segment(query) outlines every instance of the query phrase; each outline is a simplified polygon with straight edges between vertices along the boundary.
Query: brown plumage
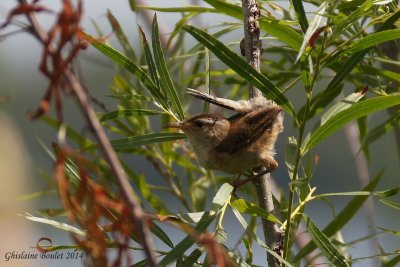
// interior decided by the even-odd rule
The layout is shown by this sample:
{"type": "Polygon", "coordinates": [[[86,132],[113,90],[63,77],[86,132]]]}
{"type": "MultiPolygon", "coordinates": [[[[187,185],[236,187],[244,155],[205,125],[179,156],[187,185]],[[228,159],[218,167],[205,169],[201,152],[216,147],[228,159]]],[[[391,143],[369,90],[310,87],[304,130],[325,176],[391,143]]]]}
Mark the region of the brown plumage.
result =
{"type": "MultiPolygon", "coordinates": [[[[173,123],[167,126],[178,128],[186,133],[193,147],[199,163],[205,167],[230,173],[241,173],[252,169],[259,166],[265,166],[267,170],[272,171],[277,168],[278,164],[273,157],[275,153],[274,146],[278,135],[283,129],[283,118],[281,108],[273,102],[263,99],[256,99],[252,101],[245,101],[237,102],[213,97],[212,103],[218,103],[225,100],[220,105],[240,112],[229,118],[225,118],[217,114],[199,114],[177,123],[173,123]]],[[[205,94],[201,94],[202,100],[205,94]]]]}

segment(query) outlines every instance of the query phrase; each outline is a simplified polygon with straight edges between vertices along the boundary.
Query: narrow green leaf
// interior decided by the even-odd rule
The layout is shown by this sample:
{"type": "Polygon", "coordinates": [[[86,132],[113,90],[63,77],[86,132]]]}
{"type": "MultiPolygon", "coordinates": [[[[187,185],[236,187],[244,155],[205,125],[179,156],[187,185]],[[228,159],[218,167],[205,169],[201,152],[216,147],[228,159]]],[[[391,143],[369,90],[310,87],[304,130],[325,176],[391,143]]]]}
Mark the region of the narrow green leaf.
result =
{"type": "Polygon", "coordinates": [[[199,12],[203,13],[206,12],[217,12],[217,10],[213,8],[204,7],[198,6],[190,6],[190,5],[182,7],[166,7],[148,6],[140,5],[139,7],[146,9],[163,12],[180,12],[178,13],[185,12],[199,12]]]}
{"type": "Polygon", "coordinates": [[[312,133],[308,142],[303,144],[302,151],[302,156],[310,149],[344,126],[351,121],[377,111],[385,109],[400,104],[400,95],[396,94],[391,95],[371,98],[353,105],[347,109],[340,112],[335,115],[327,120],[322,126],[318,128],[312,133]]]}
{"type": "Polygon", "coordinates": [[[260,21],[260,28],[264,31],[275,37],[280,41],[285,44],[286,44],[293,49],[297,51],[300,49],[302,41],[302,35],[297,32],[287,25],[283,24],[281,20],[278,20],[265,17],[261,17],[260,21]]]}
{"type": "Polygon", "coordinates": [[[55,228],[75,234],[82,236],[86,236],[86,233],[83,231],[71,225],[64,223],[59,222],[54,220],[46,219],[48,218],[37,217],[27,213],[24,216],[25,218],[30,220],[33,221],[49,225],[55,228]]]}
{"type": "MultiPolygon", "coordinates": [[[[301,55],[300,66],[301,72],[301,76],[305,90],[307,93],[311,93],[312,89],[311,85],[312,81],[313,72],[312,70],[313,66],[312,61],[312,57],[306,56],[307,55],[301,56],[303,52],[301,49],[296,60],[298,60],[301,55]]],[[[308,41],[305,41],[305,45],[308,46],[308,41]]]]}
{"type": "Polygon", "coordinates": [[[231,3],[225,1],[219,0],[203,0],[206,2],[210,5],[214,7],[219,13],[223,13],[238,19],[242,19],[243,15],[242,7],[238,5],[235,5],[231,3]]]}
{"type": "Polygon", "coordinates": [[[148,265],[148,261],[149,260],[146,259],[142,260],[132,265],[132,267],[147,267],[148,265]]]}
{"type": "Polygon", "coordinates": [[[123,31],[118,21],[115,17],[111,12],[110,10],[107,10],[107,17],[111,25],[113,30],[115,33],[117,38],[123,49],[125,53],[132,61],[136,61],[136,57],[133,49],[127,37],[123,31]]]}
{"type": "Polygon", "coordinates": [[[324,113],[321,117],[320,123],[319,126],[321,126],[325,124],[330,118],[342,111],[347,109],[360,100],[365,94],[362,92],[357,92],[349,95],[339,102],[335,104],[324,113]]]}
{"type": "Polygon", "coordinates": [[[215,214],[224,206],[227,201],[229,201],[229,198],[232,193],[234,189],[234,187],[233,186],[227,183],[224,183],[220,188],[217,193],[214,197],[212,201],[210,212],[210,214],[215,214]]]}
{"type": "Polygon", "coordinates": [[[164,230],[161,229],[158,225],[153,222],[151,225],[151,232],[154,234],[162,241],[171,248],[175,247],[174,246],[171,240],[167,234],[166,234],[164,230]]]}
{"type": "Polygon", "coordinates": [[[304,33],[307,31],[308,27],[309,27],[307,18],[305,12],[303,4],[301,0],[293,0],[291,1],[296,14],[298,20],[301,28],[304,33]]]}
{"type": "Polygon", "coordinates": [[[130,0],[128,1],[130,6],[130,7],[132,11],[136,12],[137,6],[135,0],[130,0]]]}
{"type": "Polygon", "coordinates": [[[346,48],[346,54],[353,54],[364,50],[380,44],[386,42],[398,39],[400,39],[400,29],[391,29],[393,30],[388,30],[372,33],[363,38],[360,39],[352,43],[350,47],[346,48]]]}
{"type": "Polygon", "coordinates": [[[330,196],[359,196],[361,195],[368,196],[372,193],[371,192],[363,191],[354,191],[350,192],[344,192],[330,193],[326,193],[313,196],[317,199],[321,199],[330,196]]]}
{"type": "MultiPolygon", "coordinates": [[[[352,1],[341,1],[337,6],[338,10],[339,10],[347,15],[351,12],[353,12],[361,6],[365,1],[366,0],[354,0],[352,1]]],[[[361,11],[366,11],[362,9],[361,11]]]]}
{"type": "Polygon", "coordinates": [[[395,0],[373,0],[373,5],[386,5],[394,1],[395,0]]]}
{"type": "MultiPolygon", "coordinates": [[[[322,232],[328,237],[330,237],[340,230],[354,217],[361,207],[366,200],[368,199],[369,195],[356,195],[343,209],[325,228],[322,232]]],[[[300,250],[298,254],[294,257],[293,262],[296,262],[302,259],[316,248],[315,242],[310,241],[309,243],[300,250]]],[[[384,172],[380,172],[367,186],[363,187],[363,191],[372,192],[375,188],[379,182],[384,172]]]]}
{"type": "Polygon", "coordinates": [[[236,72],[243,78],[254,85],[265,94],[268,98],[273,100],[283,107],[282,108],[290,114],[294,116],[294,108],[290,102],[281,92],[276,85],[275,85],[264,75],[258,72],[241,57],[235,53],[218,40],[200,29],[193,26],[184,26],[184,29],[187,31],[201,43],[209,49],[222,61],[236,72]]]}
{"type": "Polygon", "coordinates": [[[201,249],[195,249],[182,263],[181,267],[189,267],[196,266],[195,264],[199,258],[202,254],[203,253],[199,250],[201,249]]]}
{"type": "MultiPolygon", "coordinates": [[[[72,250],[77,251],[81,249],[82,248],[78,245],[60,245],[58,246],[45,246],[47,253],[50,252],[58,251],[63,250],[72,250]]],[[[79,253],[83,253],[82,251],[79,253]]]]}
{"type": "Polygon", "coordinates": [[[255,216],[268,220],[277,224],[282,224],[273,214],[266,212],[266,211],[255,204],[247,201],[243,199],[235,199],[230,201],[231,206],[237,210],[242,213],[249,214],[253,216],[255,216]]]}
{"type": "MultiPolygon", "coordinates": [[[[307,176],[306,178],[298,178],[294,180],[293,180],[288,184],[290,188],[295,189],[301,189],[309,184],[310,180],[307,176]]],[[[302,190],[298,190],[301,192],[300,200],[304,200],[303,196],[308,196],[309,190],[307,190],[306,195],[305,193],[304,195],[302,190]]]]}
{"type": "Polygon", "coordinates": [[[363,75],[367,74],[375,76],[380,76],[384,78],[386,78],[393,81],[398,82],[400,83],[400,76],[398,72],[391,71],[383,69],[377,68],[371,66],[363,65],[359,65],[358,67],[357,65],[356,71],[363,75]]]}
{"type": "Polygon", "coordinates": [[[178,212],[177,216],[184,222],[190,224],[195,224],[199,222],[203,216],[205,212],[203,211],[199,212],[194,212],[179,214],[178,212]]]}
{"type": "MultiPolygon", "coordinates": [[[[368,133],[368,125],[367,127],[368,117],[366,116],[357,119],[357,124],[359,132],[359,138],[360,140],[364,140],[366,137],[368,133]]],[[[360,150],[357,152],[359,152],[362,150],[363,153],[369,162],[370,159],[370,153],[368,145],[363,147],[361,143],[360,147],[360,150]]]]}
{"type": "Polygon", "coordinates": [[[112,146],[116,149],[125,149],[134,148],[142,145],[146,145],[164,142],[168,141],[172,141],[186,138],[186,134],[178,133],[161,132],[159,133],[154,133],[137,136],[134,136],[126,138],[114,140],[111,141],[112,146]]]}
{"type": "MultiPolygon", "coordinates": [[[[290,179],[293,180],[294,175],[293,176],[296,162],[296,156],[298,152],[297,141],[295,137],[292,136],[288,138],[288,142],[286,146],[285,147],[285,154],[284,152],[285,157],[285,161],[290,179]]],[[[295,179],[294,180],[298,180],[296,179],[295,179]]]]}
{"type": "Polygon", "coordinates": [[[399,203],[392,201],[384,199],[380,199],[381,202],[386,205],[394,209],[399,210],[400,210],[400,203],[399,203]]]}
{"type": "Polygon", "coordinates": [[[399,237],[400,237],[400,231],[397,231],[385,228],[380,227],[376,227],[376,228],[388,233],[395,235],[399,237]]]}
{"type": "Polygon", "coordinates": [[[383,197],[388,197],[396,195],[400,193],[400,189],[398,186],[397,188],[393,188],[388,190],[383,191],[375,192],[375,196],[376,195],[383,197]]]}
{"type": "Polygon", "coordinates": [[[345,258],[334,246],[330,241],[326,235],[317,227],[307,215],[303,214],[304,219],[306,222],[307,228],[311,238],[317,246],[321,251],[322,254],[335,266],[341,266],[339,267],[345,266],[345,267],[349,266],[345,258]]]}
{"type": "Polygon", "coordinates": [[[163,114],[166,112],[156,110],[138,109],[125,109],[123,110],[118,110],[107,113],[101,116],[99,120],[102,122],[119,118],[123,118],[131,116],[137,116],[135,115],[141,116],[156,115],[163,114]]]}
{"type": "MultiPolygon", "coordinates": [[[[197,225],[196,224],[195,231],[198,232],[204,232],[207,228],[215,218],[219,211],[225,204],[229,199],[229,197],[233,191],[233,187],[228,184],[223,184],[213,199],[210,212],[205,212],[197,225]]],[[[175,261],[183,255],[194,243],[192,235],[188,234],[185,238],[170,251],[160,262],[160,266],[165,266],[175,261]]]]}
{"type": "Polygon", "coordinates": [[[398,266],[398,263],[400,263],[400,255],[397,255],[399,256],[394,257],[390,260],[385,263],[383,263],[382,267],[393,267],[398,266]]]}
{"type": "Polygon", "coordinates": [[[117,64],[130,72],[136,76],[137,78],[145,87],[159,104],[168,110],[169,108],[164,96],[159,90],[156,85],[152,80],[147,74],[145,70],[139,66],[129,59],[124,55],[110,46],[102,42],[87,34],[85,34],[86,41],[89,41],[92,46],[105,55],[117,64]]]}
{"type": "Polygon", "coordinates": [[[118,94],[116,95],[107,95],[107,97],[110,97],[122,100],[128,100],[135,99],[149,101],[154,101],[154,99],[150,97],[142,95],[132,94],[124,94],[120,95],[118,94]]]}
{"type": "Polygon", "coordinates": [[[153,56],[151,52],[150,47],[149,45],[145,34],[141,27],[139,27],[139,30],[142,36],[142,41],[143,43],[145,56],[146,60],[149,70],[151,77],[153,81],[157,86],[160,89],[158,76],[157,72],[153,56]]]}
{"type": "Polygon", "coordinates": [[[165,59],[164,54],[162,50],[161,43],[159,35],[157,17],[158,16],[154,15],[152,26],[152,42],[154,57],[157,58],[157,64],[156,66],[161,79],[162,85],[164,86],[169,98],[172,103],[172,105],[176,112],[179,119],[182,120],[184,119],[184,114],[180,100],[175,87],[169,73],[165,59]]]}

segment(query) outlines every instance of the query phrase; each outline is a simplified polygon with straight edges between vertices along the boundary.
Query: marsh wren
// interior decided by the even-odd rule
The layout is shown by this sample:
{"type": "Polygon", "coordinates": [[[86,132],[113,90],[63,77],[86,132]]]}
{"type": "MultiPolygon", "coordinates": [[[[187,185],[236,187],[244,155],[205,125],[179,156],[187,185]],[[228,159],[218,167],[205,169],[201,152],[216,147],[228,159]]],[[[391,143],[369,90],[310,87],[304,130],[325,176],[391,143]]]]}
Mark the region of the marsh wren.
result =
{"type": "Polygon", "coordinates": [[[276,169],[278,164],[273,157],[275,153],[274,146],[278,135],[283,129],[283,120],[282,109],[272,101],[267,100],[263,97],[254,98],[248,101],[234,101],[227,99],[214,97],[210,95],[193,90],[189,90],[189,94],[214,104],[236,111],[236,114],[228,118],[212,113],[202,113],[189,118],[182,121],[168,124],[167,127],[177,128],[182,130],[187,136],[192,145],[197,158],[200,164],[206,168],[223,171],[229,173],[243,173],[259,166],[263,166],[270,172],[276,169]]]}

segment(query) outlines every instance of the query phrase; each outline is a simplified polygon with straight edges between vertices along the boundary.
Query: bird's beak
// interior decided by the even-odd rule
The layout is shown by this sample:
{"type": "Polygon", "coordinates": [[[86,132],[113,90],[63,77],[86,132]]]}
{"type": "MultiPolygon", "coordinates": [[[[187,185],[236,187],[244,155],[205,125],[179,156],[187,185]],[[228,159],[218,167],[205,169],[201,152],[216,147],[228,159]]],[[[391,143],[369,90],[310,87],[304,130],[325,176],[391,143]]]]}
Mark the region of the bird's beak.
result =
{"type": "Polygon", "coordinates": [[[183,123],[181,122],[172,122],[174,123],[169,123],[165,125],[165,127],[170,128],[175,128],[182,129],[183,125],[183,123]]]}

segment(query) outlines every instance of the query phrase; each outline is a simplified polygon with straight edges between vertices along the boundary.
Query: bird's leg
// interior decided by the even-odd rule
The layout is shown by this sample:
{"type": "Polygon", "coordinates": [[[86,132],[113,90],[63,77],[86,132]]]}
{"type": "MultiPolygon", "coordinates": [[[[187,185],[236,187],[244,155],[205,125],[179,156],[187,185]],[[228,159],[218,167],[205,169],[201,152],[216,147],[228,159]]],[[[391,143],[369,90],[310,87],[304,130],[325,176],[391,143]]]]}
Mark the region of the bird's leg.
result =
{"type": "Polygon", "coordinates": [[[243,180],[236,180],[230,184],[235,188],[235,190],[241,186],[247,183],[259,178],[265,174],[272,172],[270,170],[266,169],[261,171],[257,173],[254,173],[253,171],[253,175],[243,180]]]}
{"type": "Polygon", "coordinates": [[[235,180],[232,184],[232,186],[235,182],[236,183],[240,181],[240,178],[242,174],[240,174],[242,173],[238,174],[235,180]]]}

